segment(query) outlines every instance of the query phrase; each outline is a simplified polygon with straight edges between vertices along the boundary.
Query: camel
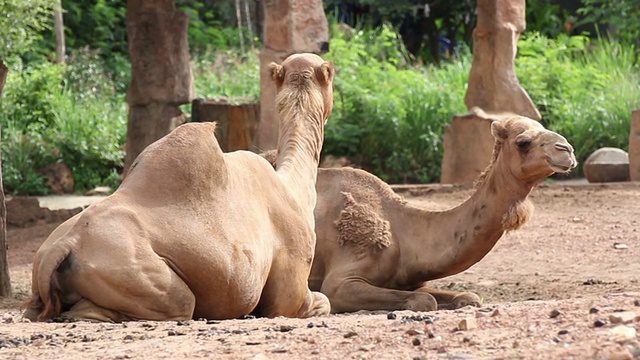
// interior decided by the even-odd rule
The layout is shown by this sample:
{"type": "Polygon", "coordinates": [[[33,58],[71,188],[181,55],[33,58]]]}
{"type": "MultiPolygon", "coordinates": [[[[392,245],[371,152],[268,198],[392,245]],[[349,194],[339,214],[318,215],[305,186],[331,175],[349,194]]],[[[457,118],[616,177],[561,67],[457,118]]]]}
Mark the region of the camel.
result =
{"type": "MultiPolygon", "coordinates": [[[[362,170],[347,168],[319,169],[317,185],[318,201],[315,211],[317,240],[315,257],[309,280],[310,289],[320,291],[330,298],[332,313],[351,312],[362,310],[401,310],[430,311],[438,309],[454,309],[469,305],[480,306],[480,298],[474,293],[436,290],[428,287],[426,282],[462,272],[481,260],[493,247],[505,232],[518,229],[532,216],[533,206],[528,197],[532,189],[553,173],[566,173],[577,165],[572,146],[561,135],[545,129],[539,122],[523,117],[518,116],[502,121],[492,122],[491,130],[496,142],[490,164],[477,181],[473,195],[457,207],[444,211],[431,211],[410,205],[379,178],[362,170]]],[[[263,154],[268,159],[273,160],[273,154],[263,154]]]]}
{"type": "Polygon", "coordinates": [[[186,123],[144,150],[132,165],[121,185],[113,194],[94,204],[56,228],[35,254],[32,275],[32,296],[23,315],[28,319],[42,321],[59,316],[76,319],[117,322],[135,320],[230,319],[253,313],[265,316],[306,317],[329,314],[330,306],[327,296],[309,290],[307,281],[314,255],[315,239],[313,211],[316,203],[315,184],[324,131],[324,125],[332,110],[334,69],[332,64],[313,54],[292,54],[280,64],[271,63],[269,70],[276,87],[276,100],[280,121],[278,152],[275,168],[257,154],[247,151],[223,153],[214,135],[215,123],[186,123]]]}

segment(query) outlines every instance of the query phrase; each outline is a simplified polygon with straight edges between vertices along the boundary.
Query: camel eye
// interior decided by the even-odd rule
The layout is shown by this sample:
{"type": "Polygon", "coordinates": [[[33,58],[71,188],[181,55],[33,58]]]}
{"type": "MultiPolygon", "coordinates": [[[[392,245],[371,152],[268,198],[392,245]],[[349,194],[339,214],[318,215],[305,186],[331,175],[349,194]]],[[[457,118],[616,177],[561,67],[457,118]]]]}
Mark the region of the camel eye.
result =
{"type": "Polygon", "coordinates": [[[516,144],[517,146],[520,150],[524,150],[528,148],[531,144],[531,140],[532,139],[524,137],[526,138],[520,138],[516,140],[516,144]]]}

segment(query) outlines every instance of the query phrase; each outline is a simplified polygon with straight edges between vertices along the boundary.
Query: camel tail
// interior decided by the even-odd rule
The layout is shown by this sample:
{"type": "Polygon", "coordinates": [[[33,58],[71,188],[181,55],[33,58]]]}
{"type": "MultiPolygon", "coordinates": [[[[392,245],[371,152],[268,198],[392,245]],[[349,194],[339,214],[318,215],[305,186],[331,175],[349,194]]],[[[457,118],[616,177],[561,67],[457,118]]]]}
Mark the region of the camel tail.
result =
{"type": "Polygon", "coordinates": [[[68,258],[72,251],[72,243],[75,241],[63,241],[55,245],[39,257],[39,262],[34,267],[32,276],[33,286],[32,284],[33,291],[31,299],[25,304],[26,309],[24,317],[33,321],[45,321],[53,317],[60,315],[62,311],[62,299],[60,287],[58,281],[58,277],[56,273],[64,261],[68,258]]]}

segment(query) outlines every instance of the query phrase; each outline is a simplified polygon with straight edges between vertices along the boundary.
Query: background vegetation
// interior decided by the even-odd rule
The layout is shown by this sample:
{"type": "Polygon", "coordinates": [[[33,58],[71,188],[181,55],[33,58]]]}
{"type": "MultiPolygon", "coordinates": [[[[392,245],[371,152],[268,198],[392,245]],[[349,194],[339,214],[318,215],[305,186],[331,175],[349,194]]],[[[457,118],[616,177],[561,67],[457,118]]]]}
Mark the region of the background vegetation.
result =
{"type": "MultiPolygon", "coordinates": [[[[442,157],[443,130],[455,114],[466,112],[463,100],[471,61],[469,34],[474,25],[475,1],[435,2],[428,18],[418,1],[355,0],[351,1],[324,1],[331,19],[331,51],[324,57],[336,63],[335,108],[327,126],[323,155],[344,156],[389,182],[438,182],[442,157]],[[425,31],[408,39],[405,29],[424,25],[425,31]]],[[[0,56],[11,68],[0,107],[0,125],[2,129],[3,177],[6,192],[25,194],[46,194],[49,190],[40,171],[44,166],[61,160],[73,170],[78,193],[98,185],[117,186],[122,165],[127,110],[124,98],[129,79],[124,5],[126,0],[64,1],[68,55],[67,64],[52,64],[53,42],[49,24],[52,0],[0,0],[0,20],[0,37],[8,40],[0,44],[0,56]]],[[[545,125],[565,135],[575,146],[580,162],[602,145],[627,148],[631,109],[640,107],[640,64],[637,45],[640,33],[635,19],[640,18],[640,0],[616,1],[616,6],[606,7],[600,0],[585,0],[576,8],[561,7],[556,1],[527,1],[528,32],[521,38],[516,66],[519,79],[541,111],[545,125]],[[592,24],[601,24],[599,32],[592,24]]],[[[191,2],[178,0],[177,5],[191,16],[189,35],[198,97],[230,96],[259,96],[259,22],[239,34],[232,0],[191,2]]]]}

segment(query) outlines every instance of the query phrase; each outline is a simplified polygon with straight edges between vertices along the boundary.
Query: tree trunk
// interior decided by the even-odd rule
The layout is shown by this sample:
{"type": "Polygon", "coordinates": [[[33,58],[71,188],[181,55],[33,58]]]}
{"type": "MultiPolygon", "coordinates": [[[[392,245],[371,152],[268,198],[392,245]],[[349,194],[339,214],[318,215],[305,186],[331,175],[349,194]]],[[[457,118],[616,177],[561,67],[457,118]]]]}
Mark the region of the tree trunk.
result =
{"type": "Polygon", "coordinates": [[[260,113],[259,104],[255,101],[247,101],[236,104],[231,104],[225,99],[209,100],[197,99],[192,102],[192,122],[211,122],[215,121],[217,124],[215,135],[221,147],[224,152],[229,152],[237,150],[245,150],[258,151],[255,147],[255,142],[260,120],[260,113]]]}
{"type": "MultiPolygon", "coordinates": [[[[10,296],[12,292],[8,263],[6,237],[6,209],[4,192],[2,178],[2,171],[1,150],[0,152],[0,297],[5,297],[10,296]]],[[[0,97],[2,94],[8,71],[8,69],[0,58],[0,97]]],[[[0,140],[1,138],[1,128],[0,130],[0,140]]]]}
{"type": "Polygon", "coordinates": [[[62,9],[60,0],[57,0],[54,9],[54,27],[55,31],[56,51],[56,63],[61,63],[65,62],[65,54],[66,50],[65,45],[64,29],[62,9]]]}

